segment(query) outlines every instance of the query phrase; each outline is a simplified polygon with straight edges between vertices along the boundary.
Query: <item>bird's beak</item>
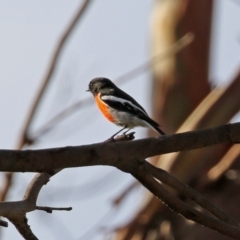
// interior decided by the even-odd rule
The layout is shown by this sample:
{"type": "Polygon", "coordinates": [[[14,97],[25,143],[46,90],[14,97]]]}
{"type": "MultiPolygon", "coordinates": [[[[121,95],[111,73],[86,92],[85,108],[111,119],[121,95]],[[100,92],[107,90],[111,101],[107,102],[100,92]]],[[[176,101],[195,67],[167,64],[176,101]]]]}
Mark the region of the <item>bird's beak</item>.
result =
{"type": "Polygon", "coordinates": [[[89,92],[90,90],[91,89],[87,89],[86,92],[89,92]]]}

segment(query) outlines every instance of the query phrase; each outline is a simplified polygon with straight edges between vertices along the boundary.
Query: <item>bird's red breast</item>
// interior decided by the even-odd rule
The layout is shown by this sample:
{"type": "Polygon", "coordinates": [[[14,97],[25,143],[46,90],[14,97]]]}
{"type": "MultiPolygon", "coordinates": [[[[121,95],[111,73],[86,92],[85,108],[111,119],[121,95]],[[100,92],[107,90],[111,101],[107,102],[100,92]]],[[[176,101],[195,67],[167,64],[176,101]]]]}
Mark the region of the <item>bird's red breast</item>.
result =
{"type": "Polygon", "coordinates": [[[109,121],[114,122],[114,119],[109,110],[109,107],[102,101],[100,97],[100,93],[98,93],[95,97],[96,102],[100,110],[103,114],[109,121]]]}

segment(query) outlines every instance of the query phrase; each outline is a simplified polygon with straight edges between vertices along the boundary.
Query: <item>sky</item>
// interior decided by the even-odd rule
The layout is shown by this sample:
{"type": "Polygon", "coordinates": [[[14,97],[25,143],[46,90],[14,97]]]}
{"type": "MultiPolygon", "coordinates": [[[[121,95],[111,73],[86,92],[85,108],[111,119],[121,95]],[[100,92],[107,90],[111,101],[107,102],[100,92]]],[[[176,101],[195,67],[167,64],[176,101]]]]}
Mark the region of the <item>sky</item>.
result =
{"type": "MultiPolygon", "coordinates": [[[[113,1],[109,0],[101,1],[94,0],[87,13],[76,28],[63,51],[49,89],[42,103],[40,111],[31,129],[31,135],[35,133],[37,129],[63,109],[77,101],[86,99],[91,96],[86,91],[90,79],[100,76],[104,76],[114,80],[148,60],[150,51],[150,35],[149,30],[150,16],[154,1],[120,0],[113,1]]],[[[76,0],[66,1],[61,0],[41,1],[0,1],[0,63],[1,81],[0,110],[1,114],[0,135],[0,143],[1,149],[14,149],[31,104],[45,75],[57,42],[81,2],[76,0]]],[[[112,200],[125,189],[133,180],[131,176],[109,167],[92,167],[65,170],[53,177],[48,185],[41,191],[38,201],[39,205],[59,207],[73,206],[72,212],[57,212],[52,214],[36,211],[27,215],[32,231],[41,239],[80,239],[89,229],[106,215],[103,226],[117,226],[125,221],[135,210],[140,202],[136,203],[136,196],[140,196],[144,189],[138,188],[129,196],[119,211],[112,210],[112,200]]],[[[240,3],[236,1],[217,0],[214,10],[211,67],[210,79],[214,85],[225,86],[239,67],[240,57],[240,33],[239,29],[240,15],[240,3]]],[[[119,129],[115,126],[110,124],[99,114],[96,106],[92,104],[89,108],[83,108],[58,126],[56,129],[41,137],[32,148],[45,148],[86,144],[103,141],[119,129]]],[[[145,72],[120,87],[131,94],[150,114],[150,88],[148,82],[150,78],[150,72],[145,72]]],[[[15,183],[9,195],[9,200],[17,200],[21,199],[28,184],[35,174],[23,173],[15,175],[15,183]]],[[[2,230],[2,239],[21,239],[20,235],[9,222],[9,227],[2,230]]],[[[145,136],[146,130],[138,129],[135,137],[140,138],[145,136]]],[[[102,235],[98,234],[89,239],[102,239],[102,235]]]]}

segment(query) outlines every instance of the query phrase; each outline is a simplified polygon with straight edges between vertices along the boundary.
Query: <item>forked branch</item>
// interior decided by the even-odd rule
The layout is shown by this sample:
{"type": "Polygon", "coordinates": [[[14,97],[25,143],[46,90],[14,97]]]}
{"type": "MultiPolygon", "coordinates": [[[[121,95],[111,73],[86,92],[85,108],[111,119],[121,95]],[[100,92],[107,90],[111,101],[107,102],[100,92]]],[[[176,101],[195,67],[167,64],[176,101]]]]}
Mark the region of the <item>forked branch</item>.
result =
{"type": "Polygon", "coordinates": [[[53,210],[71,210],[68,208],[61,208],[39,207],[36,206],[38,195],[43,185],[49,181],[50,177],[65,168],[104,165],[112,166],[131,174],[150,191],[173,210],[185,217],[233,238],[240,239],[240,231],[239,224],[224,213],[202,196],[164,171],[156,168],[144,160],[145,158],[159,154],[187,150],[209,146],[222,143],[240,143],[240,123],[235,123],[214,128],[170,135],[133,141],[129,141],[134,136],[130,134],[129,138],[125,136],[116,138],[114,142],[105,142],[96,144],[81,146],[50,149],[17,151],[15,150],[0,150],[0,167],[1,171],[30,172],[46,172],[37,174],[29,185],[22,201],[10,202],[0,202],[0,215],[9,219],[19,230],[23,234],[26,239],[36,239],[26,221],[26,213],[37,209],[49,212],[53,210]],[[200,206],[208,212],[202,212],[187,204],[168,191],[159,181],[164,183],[175,189],[180,193],[196,202],[200,206]]]}

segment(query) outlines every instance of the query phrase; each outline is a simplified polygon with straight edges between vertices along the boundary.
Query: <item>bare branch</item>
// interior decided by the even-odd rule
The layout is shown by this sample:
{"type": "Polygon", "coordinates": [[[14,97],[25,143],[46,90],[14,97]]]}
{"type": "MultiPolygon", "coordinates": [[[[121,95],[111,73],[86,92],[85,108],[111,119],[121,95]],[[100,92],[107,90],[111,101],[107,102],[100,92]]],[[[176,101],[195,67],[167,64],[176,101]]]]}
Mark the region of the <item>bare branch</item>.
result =
{"type": "Polygon", "coordinates": [[[223,212],[213,204],[196,191],[192,189],[188,186],[169,174],[169,173],[164,170],[157,168],[146,162],[146,169],[147,169],[149,173],[151,173],[153,177],[170,186],[176,190],[182,195],[193,200],[203,208],[211,213],[219,219],[231,225],[239,227],[239,223],[233,219],[231,218],[223,212]]]}
{"type": "Polygon", "coordinates": [[[22,151],[16,150],[0,150],[0,171],[29,172],[45,172],[53,174],[53,170],[66,168],[83,166],[104,165],[114,166],[122,170],[129,172],[129,168],[134,167],[135,159],[145,159],[152,156],[173,152],[189,150],[224,143],[236,143],[240,142],[240,123],[235,123],[213,128],[159,137],[137,140],[130,142],[107,142],[81,146],[36,150],[26,150],[22,151]]]}
{"type": "Polygon", "coordinates": [[[5,182],[3,188],[1,189],[0,196],[0,201],[4,201],[6,198],[8,191],[10,188],[12,184],[12,181],[13,173],[9,172],[5,174],[5,182]]]}
{"type": "Polygon", "coordinates": [[[51,212],[56,210],[59,211],[71,211],[72,209],[72,207],[62,208],[51,207],[43,206],[36,206],[36,210],[40,210],[45,211],[48,213],[53,213],[51,212]]]}
{"type": "Polygon", "coordinates": [[[9,218],[9,219],[15,226],[19,232],[24,238],[24,239],[29,240],[38,240],[38,239],[33,233],[30,228],[30,227],[27,223],[27,219],[25,215],[21,215],[17,216],[13,218],[9,218]]]}
{"type": "Polygon", "coordinates": [[[0,169],[8,171],[30,171],[47,172],[51,174],[43,173],[36,174],[34,178],[29,185],[22,201],[10,202],[0,202],[0,215],[9,219],[26,239],[36,239],[26,221],[26,213],[37,209],[49,212],[53,210],[71,210],[64,208],[36,207],[36,203],[38,195],[43,185],[47,183],[52,174],[56,174],[64,168],[82,166],[105,165],[116,167],[125,172],[130,173],[146,187],[172,209],[187,218],[197,222],[205,226],[232,237],[240,238],[240,229],[233,226],[238,224],[197,194],[193,192],[184,185],[179,183],[176,179],[169,179],[161,171],[156,169],[145,162],[144,158],[157,154],[166,153],[174,151],[187,150],[208,146],[225,142],[240,142],[240,123],[235,123],[209,129],[153,138],[131,141],[107,142],[76,147],[71,147],[37,150],[27,150],[23,151],[15,150],[0,150],[0,169]],[[154,178],[160,179],[195,201],[223,221],[219,220],[207,214],[200,212],[183,202],[175,196],[171,194],[158,182],[154,178]],[[227,224],[222,221],[231,223],[227,224]]]}
{"type": "Polygon", "coordinates": [[[135,181],[133,182],[118,196],[113,200],[113,204],[116,205],[118,205],[122,203],[122,202],[125,198],[132,190],[138,186],[140,186],[139,183],[140,182],[135,181]]]}
{"type": "Polygon", "coordinates": [[[197,210],[183,202],[169,192],[151,176],[149,174],[146,169],[145,164],[141,164],[143,165],[137,169],[139,170],[131,173],[137,179],[149,190],[171,209],[180,214],[186,218],[194,221],[204,226],[208,227],[228,236],[232,237],[236,239],[240,239],[240,228],[232,226],[210,216],[197,210]]]}
{"type": "Polygon", "coordinates": [[[238,158],[240,154],[240,150],[238,145],[233,145],[229,150],[222,158],[219,162],[210,169],[207,174],[208,182],[210,179],[211,183],[213,181],[217,181],[222,175],[222,174],[226,172],[230,167],[238,158]]]}
{"type": "Polygon", "coordinates": [[[58,45],[57,45],[51,61],[49,65],[49,68],[46,74],[46,76],[33,104],[30,111],[21,136],[20,139],[18,149],[21,149],[24,144],[27,143],[31,143],[32,141],[33,140],[29,139],[28,132],[29,127],[37,111],[39,104],[46,89],[49,83],[56,68],[59,57],[68,38],[85,12],[91,1],[92,0],[85,0],[83,4],[81,2],[81,5],[75,16],[73,17],[72,21],[66,29],[59,41],[58,45]]]}
{"type": "Polygon", "coordinates": [[[160,53],[157,54],[150,59],[150,60],[136,68],[130,71],[119,77],[116,81],[121,82],[122,82],[130,78],[132,78],[136,76],[141,72],[148,69],[153,65],[167,59],[168,58],[173,56],[180,51],[193,42],[194,38],[194,34],[192,33],[187,33],[181,38],[177,41],[171,45],[165,50],[164,50],[160,53]]]}
{"type": "Polygon", "coordinates": [[[36,174],[28,186],[28,187],[24,195],[23,200],[24,200],[32,204],[32,209],[34,210],[36,207],[36,203],[38,195],[43,185],[47,184],[51,176],[51,175],[44,173],[40,173],[36,174]]]}
{"type": "Polygon", "coordinates": [[[8,202],[0,202],[0,215],[5,217],[11,221],[15,226],[19,232],[25,239],[30,240],[36,240],[37,238],[33,233],[30,228],[30,227],[27,223],[26,213],[36,210],[43,210],[51,214],[53,210],[62,210],[69,211],[73,208],[64,208],[44,207],[40,207],[36,206],[36,203],[38,195],[43,185],[47,183],[50,179],[51,175],[44,173],[39,173],[35,175],[33,179],[30,183],[25,193],[22,201],[8,202]]]}
{"type": "MultiPolygon", "coordinates": [[[[27,119],[24,127],[23,128],[22,133],[20,137],[17,149],[22,149],[25,144],[32,144],[34,140],[29,138],[28,133],[28,131],[33,119],[34,118],[41,100],[44,93],[47,88],[47,87],[56,68],[57,62],[59,57],[66,42],[72,31],[85,12],[91,1],[92,0],[85,0],[83,4],[82,3],[80,7],[76,14],[67,28],[60,39],[58,44],[53,55],[51,62],[49,66],[50,66],[43,81],[41,88],[40,88],[35,100],[31,108],[27,119]]],[[[11,173],[6,173],[6,182],[0,194],[0,201],[4,201],[7,195],[9,189],[11,185],[12,181],[13,174],[11,173]]]]}

